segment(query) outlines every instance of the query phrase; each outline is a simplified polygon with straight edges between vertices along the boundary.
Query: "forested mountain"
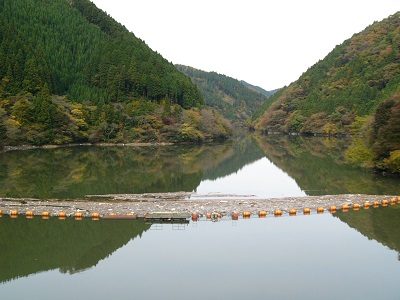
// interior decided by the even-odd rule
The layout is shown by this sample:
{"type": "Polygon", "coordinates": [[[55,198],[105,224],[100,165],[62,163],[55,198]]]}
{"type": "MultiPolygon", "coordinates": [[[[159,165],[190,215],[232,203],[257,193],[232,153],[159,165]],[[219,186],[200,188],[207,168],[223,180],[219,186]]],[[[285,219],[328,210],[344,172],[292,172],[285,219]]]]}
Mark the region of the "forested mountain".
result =
{"type": "Polygon", "coordinates": [[[240,82],[247,87],[260,93],[268,97],[272,96],[275,92],[279,90],[280,89],[278,89],[271,91],[267,91],[264,89],[260,87],[252,85],[252,84],[245,82],[247,81],[241,80],[240,82]]]}
{"type": "MultiPolygon", "coordinates": [[[[189,79],[159,54],[153,51],[142,41],[88,0],[1,0],[0,6],[0,136],[4,143],[62,143],[75,141],[86,141],[91,137],[92,141],[107,140],[119,137],[120,140],[153,140],[158,138],[161,133],[159,128],[174,124],[172,132],[165,134],[176,140],[200,139],[204,137],[213,138],[213,134],[205,133],[199,128],[203,114],[198,109],[192,112],[198,120],[190,123],[181,120],[194,118],[185,114],[185,110],[204,106],[204,100],[196,86],[189,79]],[[196,132],[191,138],[185,131],[196,132]],[[50,95],[67,95],[62,98],[50,95]],[[149,137],[147,131],[151,132],[149,137]]],[[[222,118],[214,113],[208,112],[213,122],[222,118]]]]}
{"type": "Polygon", "coordinates": [[[192,81],[200,90],[205,100],[206,105],[217,108],[220,113],[237,125],[243,125],[246,120],[252,116],[255,111],[261,107],[267,100],[268,96],[263,93],[261,88],[255,87],[227,76],[213,72],[207,72],[187,66],[179,65],[175,65],[179,70],[190,77],[192,81]]]}
{"type": "Polygon", "coordinates": [[[350,149],[349,154],[356,160],[363,160],[365,165],[370,165],[393,172],[400,172],[400,13],[398,12],[380,22],[376,22],[335,48],[323,59],[307,70],[299,79],[288,86],[278,91],[262,109],[254,114],[254,125],[256,129],[265,132],[273,132],[328,135],[340,135],[344,134],[361,135],[361,142],[357,142],[357,147],[350,149]]]}

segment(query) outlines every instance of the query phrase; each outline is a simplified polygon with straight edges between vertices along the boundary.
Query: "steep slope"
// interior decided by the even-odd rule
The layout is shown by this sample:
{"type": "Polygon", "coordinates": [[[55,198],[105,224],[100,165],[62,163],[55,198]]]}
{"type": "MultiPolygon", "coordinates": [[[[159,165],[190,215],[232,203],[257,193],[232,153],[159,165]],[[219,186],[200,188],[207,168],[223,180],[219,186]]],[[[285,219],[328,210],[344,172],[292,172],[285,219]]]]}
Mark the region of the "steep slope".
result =
{"type": "Polygon", "coordinates": [[[180,65],[175,65],[179,70],[190,77],[192,81],[200,90],[205,100],[206,105],[217,108],[220,113],[237,125],[243,125],[248,118],[267,101],[268,97],[261,92],[261,88],[256,89],[255,87],[232,78],[215,72],[206,72],[191,67],[180,65]]]}
{"type": "Polygon", "coordinates": [[[37,145],[111,141],[111,142],[196,141],[224,138],[230,135],[230,124],[215,111],[202,109],[204,100],[200,92],[187,76],[177,70],[174,65],[152,50],[142,41],[88,0],[3,0],[0,4],[0,145],[33,144],[37,145]]]}
{"type": "Polygon", "coordinates": [[[0,78],[8,77],[6,92],[14,95],[24,90],[35,94],[44,84],[48,85],[51,93],[62,95],[68,94],[71,99],[81,102],[90,100],[92,104],[123,101],[130,97],[142,97],[152,100],[159,100],[167,98],[185,108],[189,108],[203,103],[201,96],[195,86],[170,63],[122,26],[88,0],[76,0],[72,1],[58,0],[51,1],[41,0],[6,0],[0,2],[0,23],[1,59],[0,78]]]}
{"type": "Polygon", "coordinates": [[[353,143],[346,153],[347,160],[361,166],[374,169],[380,172],[400,174],[400,15],[400,11],[380,22],[376,22],[337,47],[322,60],[310,68],[296,81],[279,91],[258,111],[254,115],[253,124],[255,128],[263,132],[269,133],[273,132],[321,135],[353,135],[353,143]]]}
{"type": "Polygon", "coordinates": [[[376,22],[337,47],[323,59],[310,68],[297,80],[271,97],[272,105],[265,107],[256,116],[261,116],[253,123],[257,129],[267,132],[275,132],[319,134],[347,134],[351,132],[352,125],[358,117],[372,115],[375,109],[379,103],[399,92],[400,80],[400,13],[397,13],[380,22],[376,22]]]}

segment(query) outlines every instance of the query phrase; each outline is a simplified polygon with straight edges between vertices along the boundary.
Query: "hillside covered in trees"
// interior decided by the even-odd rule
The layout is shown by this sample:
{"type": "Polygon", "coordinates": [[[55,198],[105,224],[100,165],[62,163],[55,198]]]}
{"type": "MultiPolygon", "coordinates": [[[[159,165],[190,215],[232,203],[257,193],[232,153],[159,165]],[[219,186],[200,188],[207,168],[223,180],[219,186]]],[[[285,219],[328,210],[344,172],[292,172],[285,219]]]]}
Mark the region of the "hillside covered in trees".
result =
{"type": "Polygon", "coordinates": [[[196,69],[188,66],[176,65],[179,70],[190,77],[192,81],[200,90],[204,98],[206,105],[216,108],[224,117],[230,120],[236,125],[244,125],[247,120],[252,116],[254,112],[258,109],[267,101],[269,96],[273,94],[272,92],[268,92],[260,88],[224,75],[213,72],[208,72],[196,69]]]}
{"type": "Polygon", "coordinates": [[[379,22],[376,22],[335,48],[321,61],[312,66],[296,81],[274,94],[261,110],[253,114],[253,124],[254,128],[265,133],[278,133],[321,135],[351,135],[360,137],[354,139],[353,147],[348,151],[348,158],[353,161],[368,166],[395,173],[400,173],[400,14],[399,12],[379,22]]]}
{"type": "Polygon", "coordinates": [[[241,83],[250,89],[251,89],[260,93],[268,97],[272,96],[273,94],[279,90],[280,89],[276,89],[272,91],[267,91],[262,88],[258,86],[253,85],[243,80],[240,80],[241,83]]]}
{"type": "Polygon", "coordinates": [[[200,92],[187,76],[178,71],[174,65],[152,50],[142,41],[88,0],[5,0],[0,2],[0,144],[32,144],[111,141],[195,141],[227,137],[230,133],[230,125],[216,112],[210,109],[204,110],[204,100],[200,92]]]}

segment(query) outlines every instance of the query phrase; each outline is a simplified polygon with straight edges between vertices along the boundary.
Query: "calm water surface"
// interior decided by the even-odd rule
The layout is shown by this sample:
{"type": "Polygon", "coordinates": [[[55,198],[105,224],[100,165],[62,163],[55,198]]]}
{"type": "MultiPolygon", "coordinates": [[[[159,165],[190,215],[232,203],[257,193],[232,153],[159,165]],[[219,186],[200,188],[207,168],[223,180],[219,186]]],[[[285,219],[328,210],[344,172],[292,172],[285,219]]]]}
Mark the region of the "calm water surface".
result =
{"type": "Polygon", "coordinates": [[[344,153],[349,143],[346,139],[337,139],[271,136],[254,136],[242,135],[233,142],[214,145],[190,145],[165,147],[161,146],[147,147],[92,147],[88,146],[52,149],[40,149],[21,151],[14,151],[0,154],[0,197],[67,198],[80,198],[86,195],[133,193],[173,192],[179,191],[194,192],[201,196],[218,193],[224,194],[249,195],[260,198],[332,194],[377,194],[396,195],[400,194],[400,179],[381,176],[361,170],[345,163],[344,153]]]}
{"type": "Polygon", "coordinates": [[[398,230],[400,223],[400,204],[395,206],[344,213],[275,218],[270,216],[264,219],[255,218],[235,221],[227,219],[217,222],[202,220],[185,224],[147,224],[143,221],[107,221],[42,219],[36,218],[28,220],[21,216],[14,220],[5,215],[0,220],[0,248],[2,252],[0,260],[0,294],[6,299],[69,299],[73,298],[102,299],[118,298],[127,299],[147,298],[182,299],[399,299],[398,279],[400,275],[400,263],[399,259],[400,241],[398,230]]]}
{"type": "MultiPolygon", "coordinates": [[[[18,217],[12,220],[7,214],[0,218],[0,296],[6,299],[108,299],[112,298],[131,299],[141,298],[190,299],[400,299],[398,280],[400,276],[400,205],[343,213],[277,218],[272,217],[233,221],[227,218],[219,222],[202,220],[185,224],[153,224],[140,220],[131,221],[91,220],[76,221],[71,218],[65,220],[18,217]]],[[[372,174],[346,164],[344,154],[349,142],[345,140],[293,137],[263,137],[242,135],[234,142],[216,145],[157,147],[78,147],[16,151],[0,154],[0,197],[77,198],[95,194],[194,191],[201,196],[215,193],[271,197],[355,193],[365,194],[400,195],[399,179],[372,174]]]]}

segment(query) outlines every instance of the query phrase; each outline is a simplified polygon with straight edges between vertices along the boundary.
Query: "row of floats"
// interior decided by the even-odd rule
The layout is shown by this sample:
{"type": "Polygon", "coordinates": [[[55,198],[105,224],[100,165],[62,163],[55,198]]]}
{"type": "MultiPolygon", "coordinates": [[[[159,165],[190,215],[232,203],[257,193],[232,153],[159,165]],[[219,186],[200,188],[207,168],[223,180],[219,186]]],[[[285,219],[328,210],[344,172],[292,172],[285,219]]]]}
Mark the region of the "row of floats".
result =
{"type": "MultiPolygon", "coordinates": [[[[48,219],[51,217],[57,217],[62,220],[68,217],[73,217],[77,220],[81,220],[85,217],[90,217],[94,220],[107,219],[117,219],[121,220],[126,219],[136,219],[137,217],[135,213],[130,213],[122,215],[119,215],[115,213],[111,213],[104,215],[95,212],[89,215],[85,214],[82,212],[77,212],[68,215],[66,212],[59,212],[55,215],[47,211],[45,211],[40,214],[43,219],[48,219]]],[[[385,206],[397,204],[400,204],[400,197],[396,198],[392,198],[389,200],[375,201],[371,202],[367,201],[361,205],[356,203],[348,205],[349,204],[344,204],[339,208],[331,205],[327,210],[323,207],[316,208],[316,213],[321,214],[327,211],[334,213],[340,208],[344,212],[346,212],[350,209],[357,210],[361,208],[368,209],[372,207],[376,208],[380,206],[385,206]]],[[[145,220],[149,220],[170,221],[190,218],[190,214],[181,214],[174,212],[165,212],[161,213],[151,213],[143,216],[145,220]]],[[[244,211],[243,213],[235,212],[231,213],[232,220],[238,220],[240,216],[246,219],[253,217],[251,211],[244,211]]],[[[273,213],[274,217],[279,217],[287,213],[292,216],[296,216],[298,212],[296,209],[291,209],[287,212],[277,208],[273,213]]],[[[215,221],[222,218],[223,214],[216,212],[206,214],[206,219],[215,221]]],[[[192,213],[191,216],[192,221],[197,221],[205,215],[196,213],[192,213]]],[[[9,214],[11,218],[17,218],[20,213],[16,210],[10,210],[9,214]]],[[[34,211],[27,211],[23,214],[28,218],[32,218],[36,215],[34,211]]],[[[258,217],[263,218],[267,217],[267,211],[263,210],[258,212],[258,217]]],[[[303,214],[308,215],[312,213],[312,208],[303,208],[303,214]]],[[[0,209],[0,218],[4,212],[0,209]]]]}
{"type": "MultiPolygon", "coordinates": [[[[87,215],[81,212],[76,212],[73,214],[68,214],[65,212],[59,212],[56,214],[52,214],[48,211],[45,211],[40,214],[37,214],[33,211],[27,211],[23,213],[28,219],[32,219],[35,215],[40,216],[44,219],[48,219],[51,217],[57,217],[61,220],[65,220],[68,217],[73,217],[77,220],[81,220],[85,217],[89,217],[87,215]]],[[[99,213],[93,213],[89,216],[94,220],[107,219],[136,219],[136,214],[130,213],[123,215],[119,215],[115,213],[111,213],[103,216],[99,213]]],[[[9,214],[11,218],[16,218],[21,214],[16,210],[9,210],[9,214]]],[[[3,211],[0,209],[0,218],[3,214],[3,211]]]]}
{"type": "MultiPolygon", "coordinates": [[[[385,206],[397,204],[400,204],[400,197],[396,198],[391,198],[390,200],[374,201],[372,203],[368,201],[365,202],[361,205],[357,203],[351,204],[343,204],[340,208],[343,212],[347,212],[351,208],[356,211],[363,207],[364,209],[368,209],[372,207],[376,208],[380,206],[385,206]]],[[[218,220],[224,216],[220,213],[214,212],[212,213],[207,213],[205,217],[209,220],[218,220]]],[[[280,209],[276,209],[272,214],[276,217],[284,216],[284,212],[280,209]]],[[[241,214],[244,219],[249,219],[252,215],[250,211],[246,211],[241,214]]],[[[263,218],[267,217],[268,212],[263,210],[258,212],[258,217],[263,218]]],[[[323,207],[319,207],[315,209],[317,214],[321,214],[325,213],[326,209],[323,207]]],[[[336,206],[330,206],[327,210],[331,213],[335,213],[339,208],[336,206]]],[[[303,215],[310,215],[312,212],[311,208],[303,208],[303,215]]],[[[289,216],[296,216],[298,212],[296,209],[290,209],[288,212],[289,216]]],[[[238,212],[234,212],[231,214],[232,220],[238,220],[240,215],[238,212]]],[[[200,215],[196,213],[192,213],[192,221],[198,221],[200,215]]]]}

